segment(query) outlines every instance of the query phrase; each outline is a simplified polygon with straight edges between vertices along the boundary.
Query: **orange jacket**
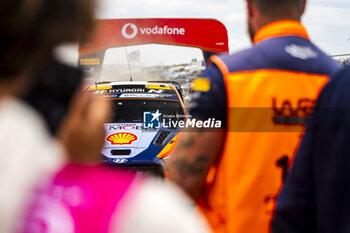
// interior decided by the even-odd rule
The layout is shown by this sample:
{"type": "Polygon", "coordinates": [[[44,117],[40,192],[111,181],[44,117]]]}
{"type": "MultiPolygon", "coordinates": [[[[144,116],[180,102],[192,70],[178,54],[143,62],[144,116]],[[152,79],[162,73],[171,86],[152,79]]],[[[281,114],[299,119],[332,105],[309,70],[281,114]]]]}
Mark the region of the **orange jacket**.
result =
{"type": "Polygon", "coordinates": [[[249,49],[236,54],[219,57],[214,55],[211,60],[220,70],[225,83],[227,103],[226,135],[223,150],[217,163],[212,168],[208,175],[205,195],[198,201],[199,205],[208,219],[215,233],[267,233],[270,229],[270,223],[274,209],[276,197],[281,187],[289,165],[297,148],[304,129],[305,120],[309,115],[320,91],[327,82],[331,73],[340,68],[337,64],[312,44],[305,29],[299,22],[291,21],[280,21],[265,26],[256,35],[254,41],[255,45],[249,49]]]}

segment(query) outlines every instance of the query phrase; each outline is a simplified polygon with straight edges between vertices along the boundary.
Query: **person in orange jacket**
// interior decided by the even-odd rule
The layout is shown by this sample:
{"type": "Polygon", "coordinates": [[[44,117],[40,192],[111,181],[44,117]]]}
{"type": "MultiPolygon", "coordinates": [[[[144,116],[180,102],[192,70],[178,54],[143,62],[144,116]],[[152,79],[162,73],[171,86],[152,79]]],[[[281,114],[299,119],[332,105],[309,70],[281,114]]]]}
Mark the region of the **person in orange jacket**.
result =
{"type": "Polygon", "coordinates": [[[207,218],[214,232],[249,233],[265,233],[269,232],[277,195],[283,183],[305,127],[305,123],[322,88],[333,74],[340,70],[340,65],[330,58],[312,43],[306,30],[300,22],[301,17],[305,9],[306,0],[246,0],[250,39],[253,43],[253,47],[231,55],[211,56],[211,64],[203,74],[193,84],[194,93],[191,105],[190,115],[195,118],[205,120],[212,117],[222,122],[222,128],[216,131],[204,130],[187,130],[182,132],[178,143],[166,164],[169,179],[177,183],[195,199],[207,218]]]}

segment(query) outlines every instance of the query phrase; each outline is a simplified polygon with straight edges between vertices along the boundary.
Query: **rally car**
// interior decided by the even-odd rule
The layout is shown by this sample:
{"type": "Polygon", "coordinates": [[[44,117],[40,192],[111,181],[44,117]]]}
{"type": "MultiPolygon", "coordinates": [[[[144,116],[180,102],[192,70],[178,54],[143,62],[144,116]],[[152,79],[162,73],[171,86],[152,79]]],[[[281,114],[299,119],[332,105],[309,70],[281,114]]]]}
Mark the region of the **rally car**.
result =
{"type": "Polygon", "coordinates": [[[105,124],[107,134],[104,147],[102,151],[103,159],[106,164],[114,166],[120,166],[154,174],[160,176],[164,176],[163,160],[167,157],[175,145],[178,137],[179,129],[172,127],[166,127],[168,121],[184,120],[186,111],[183,104],[181,86],[173,82],[168,83],[152,82],[104,82],[90,86],[87,90],[92,92],[93,94],[102,95],[107,98],[112,102],[112,116],[110,121],[105,124]]]}

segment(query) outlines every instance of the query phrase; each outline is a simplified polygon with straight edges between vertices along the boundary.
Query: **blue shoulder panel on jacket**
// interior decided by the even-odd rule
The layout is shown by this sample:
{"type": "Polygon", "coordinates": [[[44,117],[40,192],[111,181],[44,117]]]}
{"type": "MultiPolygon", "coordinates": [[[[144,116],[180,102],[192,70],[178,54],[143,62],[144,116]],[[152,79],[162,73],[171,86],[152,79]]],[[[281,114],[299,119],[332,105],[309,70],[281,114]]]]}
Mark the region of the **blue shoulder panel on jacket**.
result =
{"type": "Polygon", "coordinates": [[[291,71],[318,74],[324,74],[332,77],[342,67],[337,62],[328,56],[309,41],[307,39],[295,36],[290,36],[288,37],[278,37],[266,40],[261,42],[249,49],[230,55],[221,56],[221,58],[227,65],[231,72],[247,71],[251,70],[268,69],[287,70],[291,71]]]}

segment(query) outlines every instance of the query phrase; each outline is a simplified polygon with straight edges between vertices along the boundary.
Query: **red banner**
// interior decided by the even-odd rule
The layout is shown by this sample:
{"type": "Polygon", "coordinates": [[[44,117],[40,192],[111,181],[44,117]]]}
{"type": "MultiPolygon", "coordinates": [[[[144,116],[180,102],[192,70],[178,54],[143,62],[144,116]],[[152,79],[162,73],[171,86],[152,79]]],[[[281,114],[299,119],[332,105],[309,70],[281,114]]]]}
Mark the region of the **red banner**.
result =
{"type": "Polygon", "coordinates": [[[97,20],[97,26],[93,40],[85,44],[81,44],[79,48],[80,57],[81,56],[102,51],[108,48],[115,47],[153,43],[188,46],[201,48],[203,50],[215,53],[224,53],[229,51],[227,31],[224,25],[219,21],[211,19],[112,19],[110,20],[97,20]]]}

